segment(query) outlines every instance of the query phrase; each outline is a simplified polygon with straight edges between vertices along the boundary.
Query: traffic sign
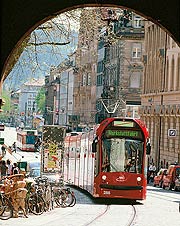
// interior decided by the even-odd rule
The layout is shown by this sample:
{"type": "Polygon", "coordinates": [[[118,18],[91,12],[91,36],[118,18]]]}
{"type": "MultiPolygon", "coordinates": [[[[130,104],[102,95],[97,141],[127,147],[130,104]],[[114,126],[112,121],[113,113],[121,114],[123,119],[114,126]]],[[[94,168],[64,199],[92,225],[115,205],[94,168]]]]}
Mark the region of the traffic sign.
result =
{"type": "Polygon", "coordinates": [[[4,144],[4,138],[0,138],[0,144],[4,144]]]}
{"type": "Polygon", "coordinates": [[[168,137],[176,137],[177,135],[177,130],[175,129],[168,129],[168,137]]]}
{"type": "Polygon", "coordinates": [[[4,131],[5,126],[2,124],[0,124],[0,131],[4,131]]]}

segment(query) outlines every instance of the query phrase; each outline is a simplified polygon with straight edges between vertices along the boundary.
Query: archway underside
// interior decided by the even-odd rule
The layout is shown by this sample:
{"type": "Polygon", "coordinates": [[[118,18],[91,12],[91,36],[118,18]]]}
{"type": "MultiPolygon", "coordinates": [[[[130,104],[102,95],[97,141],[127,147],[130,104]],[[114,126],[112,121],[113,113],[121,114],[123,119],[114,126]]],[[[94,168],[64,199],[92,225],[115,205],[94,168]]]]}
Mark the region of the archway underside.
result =
{"type": "Polygon", "coordinates": [[[65,1],[53,0],[55,1],[47,0],[30,1],[22,0],[3,0],[1,3],[1,50],[0,54],[1,62],[1,76],[0,78],[1,82],[6,78],[5,69],[8,62],[8,58],[12,53],[13,49],[24,39],[29,32],[33,30],[40,23],[49,19],[62,12],[75,8],[89,6],[112,6],[128,8],[145,17],[153,22],[158,24],[167,31],[176,42],[180,46],[180,4],[179,0],[170,0],[172,1],[161,0],[157,1],[153,0],[133,0],[129,1],[125,0],[82,0],[73,0],[65,1]]]}

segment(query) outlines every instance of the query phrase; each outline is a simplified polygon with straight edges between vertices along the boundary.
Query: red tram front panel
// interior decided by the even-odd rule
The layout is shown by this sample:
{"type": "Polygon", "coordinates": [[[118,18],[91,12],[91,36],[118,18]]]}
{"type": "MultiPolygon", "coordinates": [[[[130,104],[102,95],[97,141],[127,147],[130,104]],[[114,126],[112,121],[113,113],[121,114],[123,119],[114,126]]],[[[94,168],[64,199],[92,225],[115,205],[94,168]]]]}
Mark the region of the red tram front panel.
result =
{"type": "Polygon", "coordinates": [[[94,185],[94,192],[93,197],[116,198],[131,199],[136,200],[142,200],[146,198],[146,188],[145,190],[146,185],[146,181],[143,175],[139,174],[131,174],[123,172],[118,172],[120,173],[101,173],[95,178],[94,185]]]}

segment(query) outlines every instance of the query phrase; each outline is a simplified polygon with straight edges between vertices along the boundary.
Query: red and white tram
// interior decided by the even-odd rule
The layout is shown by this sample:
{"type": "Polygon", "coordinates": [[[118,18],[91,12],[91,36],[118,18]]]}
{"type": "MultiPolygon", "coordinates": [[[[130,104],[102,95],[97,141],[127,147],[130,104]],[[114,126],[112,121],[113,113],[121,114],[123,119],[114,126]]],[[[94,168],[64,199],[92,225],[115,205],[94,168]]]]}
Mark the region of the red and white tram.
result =
{"type": "Polygon", "coordinates": [[[18,148],[22,151],[31,151],[29,152],[33,151],[34,153],[35,149],[35,144],[38,134],[37,135],[37,130],[18,130],[17,133],[17,148],[18,148]]]}
{"type": "Polygon", "coordinates": [[[65,141],[64,172],[64,179],[70,183],[86,190],[94,197],[109,198],[116,198],[136,200],[142,200],[146,198],[146,187],[147,183],[146,176],[146,154],[150,154],[150,147],[148,130],[140,119],[124,118],[108,118],[103,121],[94,129],[86,133],[71,133],[66,136],[65,141]]]}

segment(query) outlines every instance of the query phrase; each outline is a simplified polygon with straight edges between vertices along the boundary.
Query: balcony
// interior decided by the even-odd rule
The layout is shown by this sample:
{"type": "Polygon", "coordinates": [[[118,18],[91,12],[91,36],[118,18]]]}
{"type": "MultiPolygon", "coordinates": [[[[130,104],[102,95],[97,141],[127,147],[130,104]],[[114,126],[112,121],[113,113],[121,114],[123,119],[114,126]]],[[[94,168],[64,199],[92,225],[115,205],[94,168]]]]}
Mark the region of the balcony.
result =
{"type": "Polygon", "coordinates": [[[119,31],[116,31],[116,36],[118,36],[122,38],[123,40],[123,38],[128,39],[126,38],[131,39],[140,39],[144,38],[145,32],[144,33],[144,28],[140,28],[126,27],[122,27],[117,30],[119,31]]]}

